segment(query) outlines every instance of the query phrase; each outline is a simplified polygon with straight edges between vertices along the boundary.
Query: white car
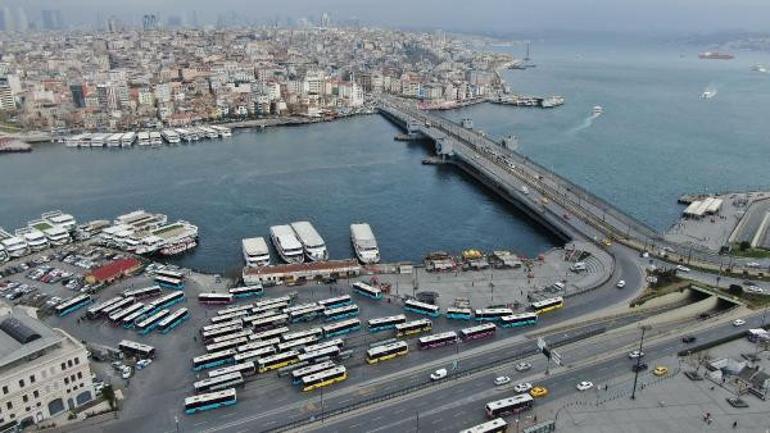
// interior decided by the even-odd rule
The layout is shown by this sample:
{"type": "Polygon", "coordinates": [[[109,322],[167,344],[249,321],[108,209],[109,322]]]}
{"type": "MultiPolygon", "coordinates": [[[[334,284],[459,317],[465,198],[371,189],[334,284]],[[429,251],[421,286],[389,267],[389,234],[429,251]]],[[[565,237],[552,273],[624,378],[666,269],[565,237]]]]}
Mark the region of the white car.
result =
{"type": "Polygon", "coordinates": [[[440,380],[446,377],[448,373],[447,369],[443,368],[437,370],[433,373],[430,375],[430,379],[434,381],[440,380]]]}
{"type": "Polygon", "coordinates": [[[760,268],[761,266],[761,264],[756,262],[749,262],[751,263],[747,263],[747,266],[751,268],[760,268]]]}
{"type": "Polygon", "coordinates": [[[737,319],[732,322],[733,326],[738,327],[740,327],[746,324],[746,321],[741,319],[737,319]]]}
{"type": "Polygon", "coordinates": [[[681,272],[685,272],[686,273],[691,271],[691,269],[682,265],[678,265],[677,264],[676,269],[681,272]]]}
{"type": "Polygon", "coordinates": [[[148,366],[152,363],[152,360],[150,359],[142,359],[136,362],[136,368],[141,370],[142,369],[148,366]]]}
{"type": "Polygon", "coordinates": [[[511,378],[508,376],[502,376],[495,378],[494,383],[497,386],[505,385],[511,381],[511,378]]]}
{"type": "Polygon", "coordinates": [[[627,283],[623,280],[619,280],[616,285],[617,288],[624,288],[626,284],[627,283]]]}
{"type": "Polygon", "coordinates": [[[593,383],[589,381],[583,381],[579,383],[578,382],[577,386],[577,390],[582,391],[586,391],[592,388],[593,388],[593,383]]]}
{"type": "Polygon", "coordinates": [[[515,369],[520,372],[526,371],[532,368],[532,366],[530,363],[526,362],[521,362],[516,365],[515,369]]]}
{"type": "Polygon", "coordinates": [[[637,350],[630,352],[629,355],[628,355],[630,359],[634,359],[644,357],[645,353],[641,351],[637,350]]]}
{"type": "Polygon", "coordinates": [[[523,383],[520,383],[514,386],[514,391],[518,393],[523,393],[527,392],[532,389],[533,385],[530,383],[525,383],[527,382],[523,383]]]}
{"type": "Polygon", "coordinates": [[[751,286],[746,287],[746,291],[750,293],[760,294],[764,292],[764,290],[760,287],[755,285],[751,285],[751,286]]]}
{"type": "Polygon", "coordinates": [[[124,379],[129,379],[131,376],[133,372],[133,369],[129,366],[124,366],[124,367],[121,371],[121,377],[124,379]]]}

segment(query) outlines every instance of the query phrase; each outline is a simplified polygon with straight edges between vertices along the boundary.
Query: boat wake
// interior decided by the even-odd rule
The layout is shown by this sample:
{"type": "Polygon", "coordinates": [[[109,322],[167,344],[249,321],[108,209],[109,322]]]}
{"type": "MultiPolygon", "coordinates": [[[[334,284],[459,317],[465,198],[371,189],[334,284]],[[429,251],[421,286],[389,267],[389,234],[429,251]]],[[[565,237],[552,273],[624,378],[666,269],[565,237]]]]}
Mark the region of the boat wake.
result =
{"type": "Polygon", "coordinates": [[[703,99],[710,99],[716,96],[718,92],[717,87],[713,84],[709,84],[704,90],[700,97],[703,99]]]}
{"type": "Polygon", "coordinates": [[[601,116],[601,113],[593,113],[592,115],[584,119],[581,124],[569,130],[569,134],[575,134],[592,126],[595,119],[601,116]]]}

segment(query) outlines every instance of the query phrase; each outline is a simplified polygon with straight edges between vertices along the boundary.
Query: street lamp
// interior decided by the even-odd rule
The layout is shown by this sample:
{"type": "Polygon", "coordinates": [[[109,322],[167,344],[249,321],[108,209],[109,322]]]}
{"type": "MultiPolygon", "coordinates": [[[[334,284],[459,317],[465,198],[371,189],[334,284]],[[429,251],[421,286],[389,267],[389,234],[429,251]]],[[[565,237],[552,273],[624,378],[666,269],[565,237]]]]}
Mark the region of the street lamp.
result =
{"type": "Polygon", "coordinates": [[[638,377],[640,369],[642,354],[645,331],[651,327],[642,324],[641,329],[642,331],[640,340],[638,357],[637,355],[634,371],[634,379],[632,392],[631,399],[634,400],[638,381],[638,377]]]}

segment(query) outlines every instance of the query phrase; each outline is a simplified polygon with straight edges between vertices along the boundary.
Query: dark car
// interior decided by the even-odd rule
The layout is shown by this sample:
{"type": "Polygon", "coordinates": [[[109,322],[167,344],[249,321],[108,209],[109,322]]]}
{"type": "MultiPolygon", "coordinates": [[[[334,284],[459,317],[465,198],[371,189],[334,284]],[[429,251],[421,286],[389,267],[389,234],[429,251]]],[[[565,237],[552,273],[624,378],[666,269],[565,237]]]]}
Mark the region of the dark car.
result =
{"type": "Polygon", "coordinates": [[[682,338],[682,342],[685,343],[692,343],[696,341],[696,337],[692,335],[687,335],[683,337],[682,338]]]}
{"type": "Polygon", "coordinates": [[[640,372],[645,370],[649,367],[648,366],[647,364],[642,362],[642,363],[637,364],[633,364],[632,369],[633,372],[640,372]]]}

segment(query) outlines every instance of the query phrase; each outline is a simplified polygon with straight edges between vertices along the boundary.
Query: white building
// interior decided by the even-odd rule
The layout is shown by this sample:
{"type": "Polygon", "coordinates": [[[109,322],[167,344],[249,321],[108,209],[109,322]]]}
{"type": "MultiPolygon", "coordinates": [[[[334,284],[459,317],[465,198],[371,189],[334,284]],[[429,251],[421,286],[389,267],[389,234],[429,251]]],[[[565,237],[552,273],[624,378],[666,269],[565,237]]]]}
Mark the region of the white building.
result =
{"type": "Polygon", "coordinates": [[[90,368],[85,347],[76,339],[59,329],[51,329],[40,321],[21,312],[6,307],[0,310],[0,431],[17,424],[25,425],[38,423],[50,417],[64,414],[94,399],[94,392],[90,368]]]}

